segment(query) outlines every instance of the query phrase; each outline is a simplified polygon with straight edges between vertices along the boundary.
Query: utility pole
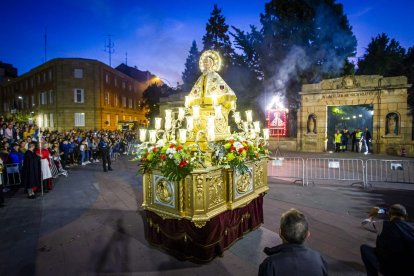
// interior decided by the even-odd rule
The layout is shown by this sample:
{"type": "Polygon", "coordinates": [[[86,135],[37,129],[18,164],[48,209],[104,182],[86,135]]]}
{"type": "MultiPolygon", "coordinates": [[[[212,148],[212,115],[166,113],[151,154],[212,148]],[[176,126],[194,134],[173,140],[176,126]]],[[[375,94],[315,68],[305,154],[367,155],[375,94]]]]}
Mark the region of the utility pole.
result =
{"type": "Polygon", "coordinates": [[[125,65],[127,65],[128,58],[128,54],[126,51],[125,53],[125,65]]]}
{"type": "Polygon", "coordinates": [[[104,46],[104,51],[108,53],[109,57],[109,66],[111,66],[111,57],[115,50],[114,49],[114,44],[111,39],[112,35],[110,34],[105,36],[109,37],[108,38],[105,45],[104,46]]]}
{"type": "Polygon", "coordinates": [[[47,27],[45,27],[44,42],[44,61],[46,64],[47,60],[47,27]]]}

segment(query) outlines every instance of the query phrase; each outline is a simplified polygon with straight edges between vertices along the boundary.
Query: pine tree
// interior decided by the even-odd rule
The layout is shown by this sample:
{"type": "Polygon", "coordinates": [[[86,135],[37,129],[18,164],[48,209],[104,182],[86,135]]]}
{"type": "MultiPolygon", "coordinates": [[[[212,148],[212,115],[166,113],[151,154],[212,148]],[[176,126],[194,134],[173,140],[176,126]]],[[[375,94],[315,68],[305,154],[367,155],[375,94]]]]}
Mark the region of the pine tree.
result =
{"type": "Polygon", "coordinates": [[[183,91],[189,91],[195,83],[197,79],[200,74],[198,62],[199,62],[200,53],[199,53],[197,45],[195,40],[194,40],[190,49],[189,54],[186,60],[184,73],[182,73],[183,87],[183,91]]]}
{"type": "Polygon", "coordinates": [[[213,10],[206,26],[206,33],[203,37],[203,51],[208,50],[214,50],[218,51],[223,60],[224,68],[224,72],[231,64],[234,51],[228,34],[229,26],[225,22],[225,17],[221,14],[221,10],[215,4],[213,10]]]}

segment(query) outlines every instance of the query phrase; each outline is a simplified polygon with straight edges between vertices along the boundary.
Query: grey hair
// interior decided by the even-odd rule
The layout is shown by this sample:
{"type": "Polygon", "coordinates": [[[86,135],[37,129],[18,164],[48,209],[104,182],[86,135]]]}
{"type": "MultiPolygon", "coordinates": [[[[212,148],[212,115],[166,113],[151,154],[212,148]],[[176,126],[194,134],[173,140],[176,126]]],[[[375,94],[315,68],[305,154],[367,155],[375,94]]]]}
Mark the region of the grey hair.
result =
{"type": "Polygon", "coordinates": [[[403,205],[399,204],[394,204],[390,206],[389,210],[389,214],[390,216],[394,216],[406,218],[407,217],[407,213],[406,209],[403,205]]]}
{"type": "Polygon", "coordinates": [[[282,214],[281,218],[280,223],[281,234],[285,240],[289,243],[302,244],[307,237],[308,231],[308,223],[303,213],[293,208],[282,214]]]}

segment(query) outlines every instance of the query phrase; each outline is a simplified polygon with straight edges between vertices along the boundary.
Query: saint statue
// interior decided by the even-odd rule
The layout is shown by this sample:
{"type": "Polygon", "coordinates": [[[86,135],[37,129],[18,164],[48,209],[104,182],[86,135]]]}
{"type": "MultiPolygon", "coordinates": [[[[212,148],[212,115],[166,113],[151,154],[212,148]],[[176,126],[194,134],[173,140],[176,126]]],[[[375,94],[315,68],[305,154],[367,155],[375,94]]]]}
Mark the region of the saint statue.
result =
{"type": "MultiPolygon", "coordinates": [[[[221,77],[217,72],[221,66],[221,59],[218,53],[212,50],[207,50],[201,54],[199,62],[199,67],[202,73],[191,90],[189,94],[190,99],[189,106],[196,105],[212,105],[223,104],[223,102],[235,102],[236,96],[233,90],[229,86],[221,77]]],[[[235,106],[226,106],[230,109],[235,109],[235,106]]]]}

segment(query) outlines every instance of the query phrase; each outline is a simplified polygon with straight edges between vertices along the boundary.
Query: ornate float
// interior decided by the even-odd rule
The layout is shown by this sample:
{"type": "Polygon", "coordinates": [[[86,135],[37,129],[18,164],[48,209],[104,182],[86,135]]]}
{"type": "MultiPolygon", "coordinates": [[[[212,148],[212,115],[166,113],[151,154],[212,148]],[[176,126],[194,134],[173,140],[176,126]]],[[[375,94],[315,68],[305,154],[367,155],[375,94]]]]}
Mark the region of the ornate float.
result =
{"type": "Polygon", "coordinates": [[[253,122],[252,111],[246,111],[246,119],[242,120],[240,113],[236,111],[236,95],[217,72],[221,65],[221,59],[216,51],[206,51],[201,55],[199,65],[202,73],[189,94],[185,99],[185,106],[174,110],[166,110],[165,118],[155,118],[155,128],[151,130],[141,129],[139,134],[141,143],[137,156],[143,173],[143,208],[146,214],[146,238],[152,244],[163,248],[180,258],[203,262],[209,261],[218,255],[222,255],[227,248],[246,233],[255,229],[263,222],[263,195],[268,190],[267,179],[267,152],[265,147],[269,138],[269,129],[260,130],[260,122],[253,122]],[[229,116],[234,119],[236,128],[232,133],[229,124],[229,116]]]}

